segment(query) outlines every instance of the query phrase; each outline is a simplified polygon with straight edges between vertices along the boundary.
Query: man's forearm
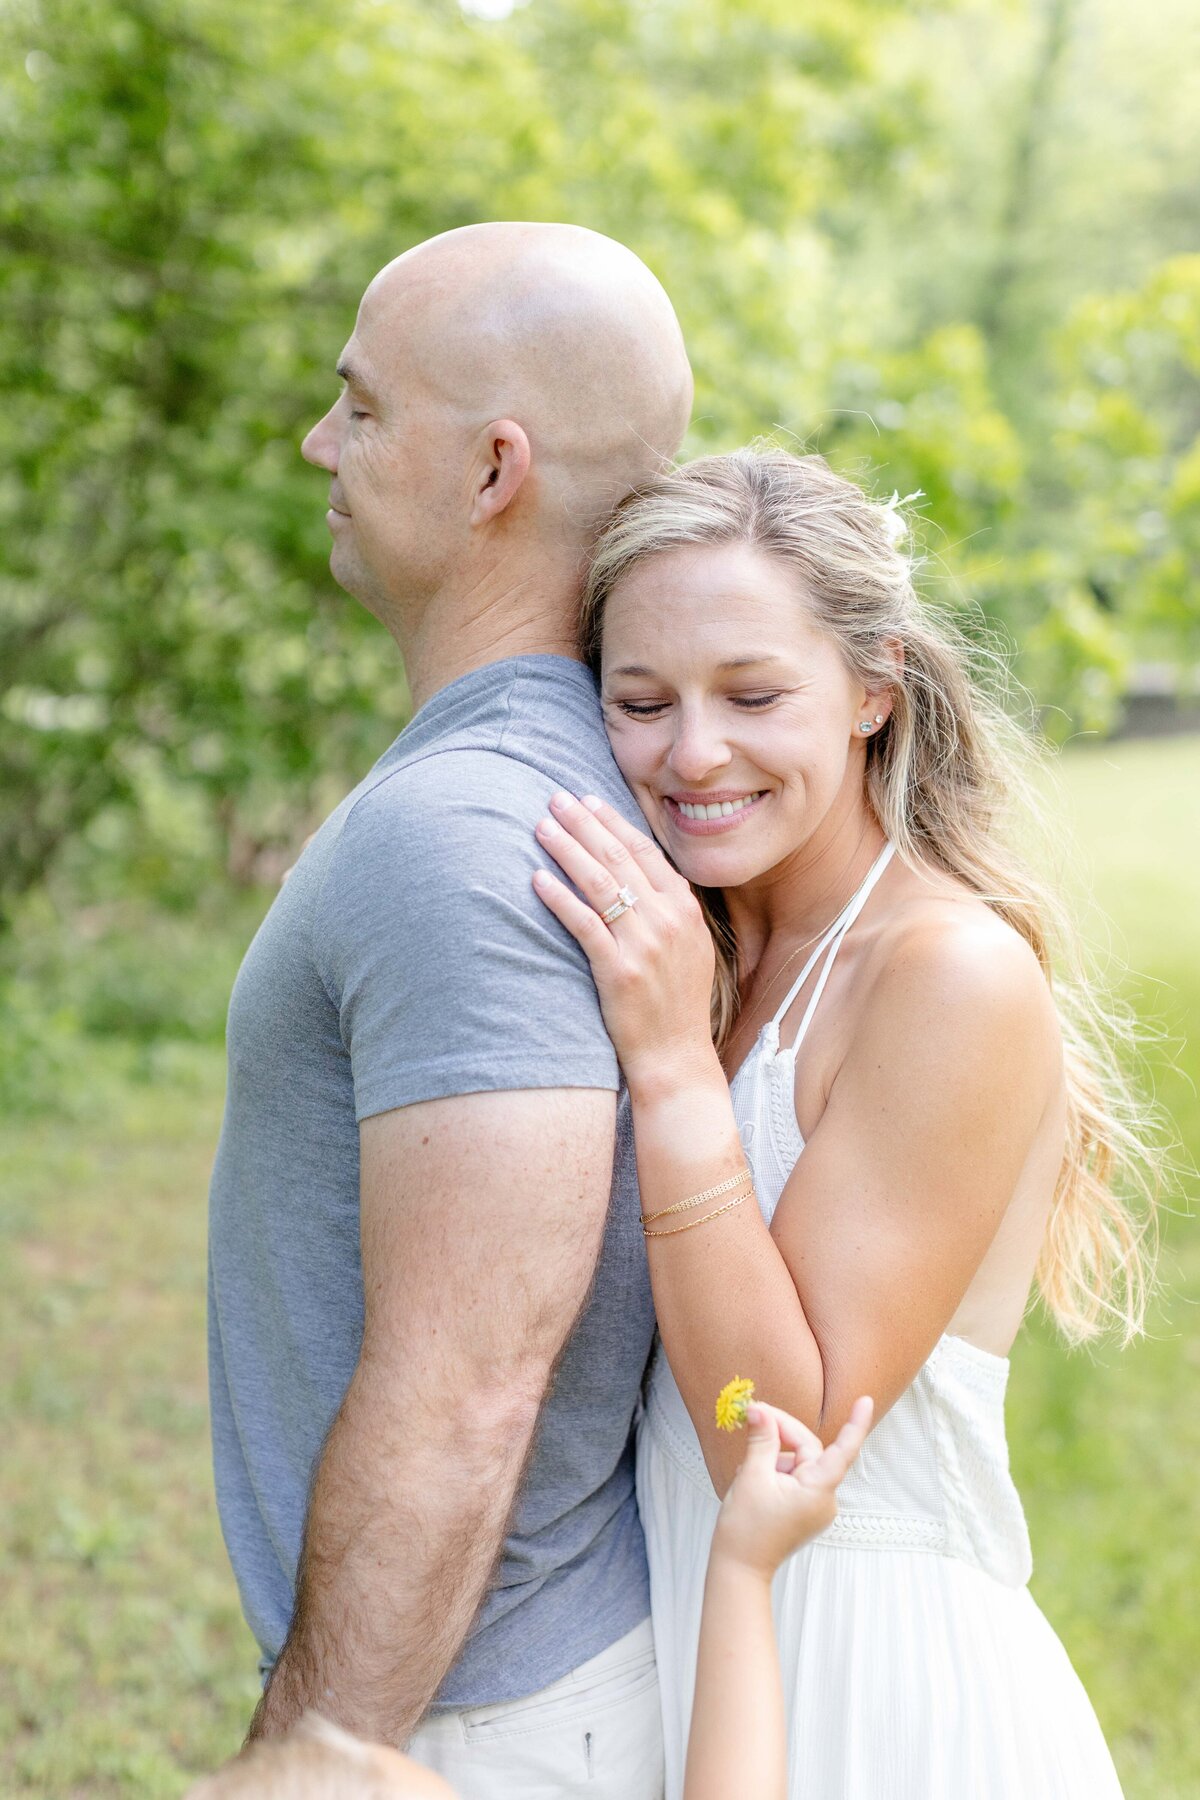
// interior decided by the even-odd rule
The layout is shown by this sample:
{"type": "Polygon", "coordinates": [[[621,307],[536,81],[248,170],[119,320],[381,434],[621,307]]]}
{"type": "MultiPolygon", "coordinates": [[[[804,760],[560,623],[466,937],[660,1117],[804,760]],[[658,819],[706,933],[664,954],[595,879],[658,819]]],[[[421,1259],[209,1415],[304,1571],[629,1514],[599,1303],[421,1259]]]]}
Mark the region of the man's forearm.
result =
{"type": "Polygon", "coordinates": [[[314,1482],[291,1629],[250,1728],[251,1738],[285,1732],[309,1705],[364,1737],[400,1746],[411,1734],[462,1646],[494,1570],[536,1424],[537,1403],[486,1396],[416,1398],[406,1410],[381,1403],[380,1382],[396,1379],[360,1367],[330,1432],[314,1482]],[[394,1419],[385,1438],[381,1419],[394,1419]]]}

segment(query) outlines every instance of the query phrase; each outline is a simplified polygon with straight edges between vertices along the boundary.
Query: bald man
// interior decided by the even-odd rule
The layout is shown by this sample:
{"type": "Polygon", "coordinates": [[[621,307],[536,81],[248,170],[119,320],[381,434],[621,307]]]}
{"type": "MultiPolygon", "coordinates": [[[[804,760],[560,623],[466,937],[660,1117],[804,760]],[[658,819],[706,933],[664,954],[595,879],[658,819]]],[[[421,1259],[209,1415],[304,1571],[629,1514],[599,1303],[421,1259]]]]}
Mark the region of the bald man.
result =
{"type": "Polygon", "coordinates": [[[585,959],[532,892],[536,825],[554,791],[595,792],[638,817],[609,754],[591,677],[575,655],[575,618],[588,539],[611,506],[675,452],[691,409],[691,378],[677,322],[659,283],[627,249],[574,226],[495,224],[458,229],[408,251],[371,282],[337,369],[345,390],[304,442],[306,459],[328,472],[333,575],[388,628],[404,656],[416,714],[309,843],[248,951],[230,1005],[228,1103],[210,1199],[210,1364],[217,1491],[223,1529],[267,1682],[251,1735],[278,1734],[311,1705],[364,1737],[409,1748],[469,1800],[571,1793],[654,1800],[661,1788],[661,1747],[645,1561],[633,1490],[631,1427],[653,1329],[628,1119],[585,959]]]}

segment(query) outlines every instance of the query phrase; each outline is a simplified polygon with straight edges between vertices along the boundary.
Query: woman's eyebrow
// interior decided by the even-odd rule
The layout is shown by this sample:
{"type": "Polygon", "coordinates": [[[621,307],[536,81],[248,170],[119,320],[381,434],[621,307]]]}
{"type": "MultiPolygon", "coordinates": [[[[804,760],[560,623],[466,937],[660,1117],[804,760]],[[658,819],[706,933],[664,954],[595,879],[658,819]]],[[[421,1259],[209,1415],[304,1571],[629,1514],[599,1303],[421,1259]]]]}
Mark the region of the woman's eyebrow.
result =
{"type": "Polygon", "coordinates": [[[765,652],[757,655],[750,655],[725,661],[717,666],[722,671],[782,663],[784,659],[774,653],[765,652]]]}
{"type": "MultiPolygon", "coordinates": [[[[773,653],[763,653],[724,661],[717,666],[719,671],[724,671],[782,663],[784,659],[773,653]]],[[[624,665],[611,671],[612,675],[639,678],[655,678],[655,671],[647,667],[639,665],[624,665]]]]}

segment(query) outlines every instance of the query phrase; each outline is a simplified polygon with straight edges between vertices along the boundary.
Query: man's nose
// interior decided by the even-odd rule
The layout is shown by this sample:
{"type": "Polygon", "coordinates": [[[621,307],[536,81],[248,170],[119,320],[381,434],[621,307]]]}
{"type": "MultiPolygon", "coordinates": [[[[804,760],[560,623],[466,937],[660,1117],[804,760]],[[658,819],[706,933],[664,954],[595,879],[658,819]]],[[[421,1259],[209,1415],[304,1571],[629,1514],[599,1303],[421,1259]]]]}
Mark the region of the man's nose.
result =
{"type": "Polygon", "coordinates": [[[301,445],[302,457],[311,464],[325,469],[332,474],[337,473],[339,440],[334,418],[334,408],[331,408],[308,432],[301,445]]]}
{"type": "Polygon", "coordinates": [[[669,759],[670,767],[681,780],[691,783],[698,783],[715,770],[726,766],[731,759],[729,747],[717,723],[700,716],[680,719],[669,759]]]}

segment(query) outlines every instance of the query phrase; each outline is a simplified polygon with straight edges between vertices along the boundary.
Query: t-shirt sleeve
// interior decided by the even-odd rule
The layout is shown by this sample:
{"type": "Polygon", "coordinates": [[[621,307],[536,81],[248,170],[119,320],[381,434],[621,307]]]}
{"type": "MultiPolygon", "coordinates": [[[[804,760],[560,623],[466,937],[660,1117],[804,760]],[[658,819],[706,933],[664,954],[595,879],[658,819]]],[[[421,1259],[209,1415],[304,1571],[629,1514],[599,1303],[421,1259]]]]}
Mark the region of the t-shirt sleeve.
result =
{"type": "Polygon", "coordinates": [[[617,1088],[620,1077],[585,955],[532,891],[534,868],[549,865],[533,834],[553,791],[543,774],[492,751],[445,751],[399,769],[359,800],[346,820],[325,878],[314,919],[314,956],[338,1015],[342,1042],[351,1059],[357,1119],[433,1098],[484,1091],[568,1087],[617,1088]]]}

